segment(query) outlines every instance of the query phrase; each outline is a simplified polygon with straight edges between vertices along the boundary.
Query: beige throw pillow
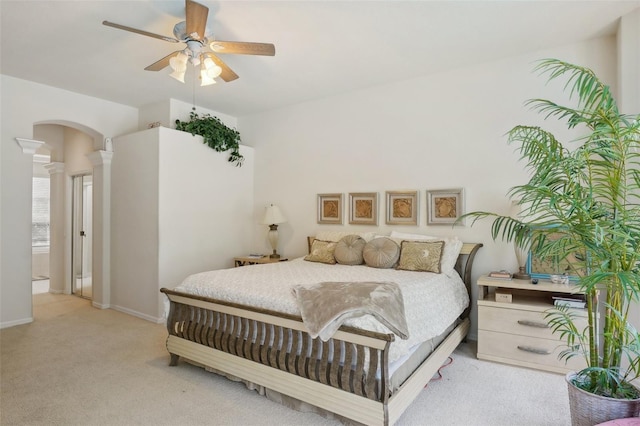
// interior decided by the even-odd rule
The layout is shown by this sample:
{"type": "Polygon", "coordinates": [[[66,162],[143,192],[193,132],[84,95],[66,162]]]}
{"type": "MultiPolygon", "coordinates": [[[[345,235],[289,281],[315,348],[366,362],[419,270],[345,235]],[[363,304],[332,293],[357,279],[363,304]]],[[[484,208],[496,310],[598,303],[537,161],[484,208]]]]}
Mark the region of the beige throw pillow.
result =
{"type": "Polygon", "coordinates": [[[461,250],[463,246],[463,242],[456,236],[448,237],[440,237],[417,234],[402,233],[396,231],[392,231],[390,237],[400,245],[403,240],[420,241],[438,241],[442,240],[445,244],[441,261],[441,272],[451,276],[455,271],[455,267],[461,250]]]}
{"type": "Polygon", "coordinates": [[[400,248],[395,242],[390,239],[385,237],[376,238],[368,242],[365,246],[363,252],[363,257],[366,264],[371,267],[380,268],[392,268],[397,263],[400,253],[400,248]]]}
{"type": "Polygon", "coordinates": [[[333,242],[318,240],[317,239],[313,241],[310,254],[304,257],[304,260],[329,264],[335,264],[336,262],[334,255],[334,253],[337,243],[333,242]]]}
{"type": "Polygon", "coordinates": [[[334,253],[334,257],[339,264],[350,265],[359,265],[363,263],[363,250],[367,242],[360,236],[354,234],[343,237],[336,245],[334,253]]]}
{"type": "Polygon", "coordinates": [[[413,271],[423,271],[428,272],[441,273],[441,261],[444,245],[444,241],[403,241],[401,244],[400,259],[397,269],[413,271]]]}

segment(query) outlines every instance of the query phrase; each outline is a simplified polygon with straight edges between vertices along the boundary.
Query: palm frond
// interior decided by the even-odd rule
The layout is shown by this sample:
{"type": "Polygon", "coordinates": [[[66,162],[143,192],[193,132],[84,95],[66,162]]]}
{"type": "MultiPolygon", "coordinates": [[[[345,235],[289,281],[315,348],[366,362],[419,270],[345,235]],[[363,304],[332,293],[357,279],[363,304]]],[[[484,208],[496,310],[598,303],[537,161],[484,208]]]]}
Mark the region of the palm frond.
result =
{"type": "Polygon", "coordinates": [[[584,389],[606,396],[630,394],[625,381],[640,376],[640,345],[637,331],[628,325],[629,304],[640,300],[640,115],[622,115],[608,86],[601,82],[592,70],[555,59],[544,59],[534,69],[550,81],[562,78],[565,82],[564,89],[576,105],[568,106],[544,99],[531,99],[526,104],[545,118],[563,121],[568,128],[575,128],[582,136],[563,144],[550,131],[534,126],[516,126],[507,133],[508,143],[515,146],[530,175],[528,182],[512,187],[508,194],[511,199],[517,199],[523,210],[518,219],[487,212],[473,212],[464,216],[473,218],[472,226],[479,219],[492,218],[491,238],[530,244],[532,253],[538,257],[567,261],[573,274],[577,276],[580,290],[587,295],[588,326],[583,331],[577,328],[571,312],[559,310],[548,314],[547,319],[553,331],[565,341],[566,347],[560,354],[562,359],[583,355],[589,367],[578,374],[584,389]],[[603,318],[598,319],[597,312],[602,303],[605,307],[603,318]],[[628,370],[620,370],[623,359],[629,365],[628,370]],[[603,296],[600,302],[595,296],[600,290],[603,296]],[[600,334],[599,321],[604,328],[600,334]]]}

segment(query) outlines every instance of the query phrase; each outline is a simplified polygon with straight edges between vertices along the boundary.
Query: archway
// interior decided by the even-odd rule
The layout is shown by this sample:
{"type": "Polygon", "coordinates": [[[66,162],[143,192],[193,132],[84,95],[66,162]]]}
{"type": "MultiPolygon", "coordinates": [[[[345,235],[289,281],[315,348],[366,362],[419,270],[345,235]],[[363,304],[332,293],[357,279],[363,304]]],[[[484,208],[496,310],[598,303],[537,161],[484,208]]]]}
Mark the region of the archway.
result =
{"type": "Polygon", "coordinates": [[[109,212],[110,161],[112,153],[104,150],[105,142],[103,135],[81,124],[62,120],[50,120],[34,123],[33,132],[35,139],[45,142],[44,148],[50,152],[51,161],[47,166],[50,175],[51,195],[51,210],[50,227],[51,231],[50,254],[50,292],[71,294],[73,273],[71,260],[73,256],[71,250],[72,232],[71,211],[72,177],[76,175],[92,175],[94,193],[91,204],[91,218],[94,225],[91,241],[91,262],[93,266],[93,305],[99,308],[109,308],[109,252],[108,248],[110,227],[109,212]]]}

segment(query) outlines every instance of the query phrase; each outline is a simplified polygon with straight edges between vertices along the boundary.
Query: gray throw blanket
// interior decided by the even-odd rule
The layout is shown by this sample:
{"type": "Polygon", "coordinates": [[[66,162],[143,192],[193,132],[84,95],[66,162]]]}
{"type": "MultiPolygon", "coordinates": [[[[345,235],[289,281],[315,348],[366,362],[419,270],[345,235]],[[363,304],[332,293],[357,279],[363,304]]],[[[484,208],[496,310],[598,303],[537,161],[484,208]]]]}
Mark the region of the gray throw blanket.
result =
{"type": "Polygon", "coordinates": [[[370,314],[402,339],[408,339],[409,335],[405,316],[404,305],[401,291],[397,283],[385,282],[323,282],[309,286],[294,286],[293,290],[304,323],[313,339],[319,336],[323,341],[327,341],[339,328],[345,320],[370,314]]]}

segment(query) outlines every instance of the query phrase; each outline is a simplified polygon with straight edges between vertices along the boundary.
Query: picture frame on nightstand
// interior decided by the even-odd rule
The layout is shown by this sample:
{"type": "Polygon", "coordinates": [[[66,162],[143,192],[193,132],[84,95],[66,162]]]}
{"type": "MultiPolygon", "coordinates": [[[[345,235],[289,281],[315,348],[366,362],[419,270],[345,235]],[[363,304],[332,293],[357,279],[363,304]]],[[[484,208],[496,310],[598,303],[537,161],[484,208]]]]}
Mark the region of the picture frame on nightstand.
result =
{"type": "MultiPolygon", "coordinates": [[[[569,282],[576,282],[578,279],[577,275],[571,273],[572,271],[570,265],[575,264],[578,260],[575,254],[570,254],[564,259],[557,261],[550,257],[542,258],[535,256],[530,250],[528,257],[526,267],[527,274],[528,274],[533,278],[557,281],[555,277],[568,276],[569,282]]],[[[560,235],[554,236],[556,234],[548,234],[545,238],[550,239],[558,238],[560,235]]]]}

